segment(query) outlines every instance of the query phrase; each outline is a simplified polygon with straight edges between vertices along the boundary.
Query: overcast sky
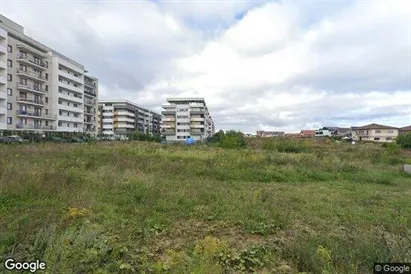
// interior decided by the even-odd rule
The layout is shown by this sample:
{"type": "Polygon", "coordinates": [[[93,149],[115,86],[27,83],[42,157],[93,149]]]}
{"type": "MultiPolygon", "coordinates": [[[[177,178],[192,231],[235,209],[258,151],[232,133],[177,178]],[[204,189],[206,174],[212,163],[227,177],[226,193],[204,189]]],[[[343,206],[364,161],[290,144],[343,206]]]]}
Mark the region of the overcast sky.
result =
{"type": "Polygon", "coordinates": [[[1,13],[25,27],[26,34],[83,64],[92,74],[100,79],[100,99],[127,99],[159,111],[166,97],[188,96],[205,98],[217,129],[235,129],[250,133],[260,130],[281,130],[292,132],[323,126],[348,126],[361,125],[374,122],[396,126],[409,125],[409,109],[411,102],[411,0],[365,1],[210,1],[105,1],[101,0],[89,1],[31,1],[2,0],[1,13]]]}

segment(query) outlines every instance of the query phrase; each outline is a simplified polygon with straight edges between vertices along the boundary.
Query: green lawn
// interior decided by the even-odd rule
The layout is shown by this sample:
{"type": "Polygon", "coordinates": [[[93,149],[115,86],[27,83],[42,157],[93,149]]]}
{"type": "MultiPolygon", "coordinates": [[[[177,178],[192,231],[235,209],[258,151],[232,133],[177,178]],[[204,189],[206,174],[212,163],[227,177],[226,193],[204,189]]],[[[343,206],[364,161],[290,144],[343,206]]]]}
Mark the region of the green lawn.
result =
{"type": "Polygon", "coordinates": [[[277,273],[372,273],[373,262],[411,262],[411,176],[401,172],[401,164],[411,161],[404,153],[394,148],[384,148],[376,144],[360,144],[354,146],[348,143],[297,141],[287,145],[299,149],[288,149],[276,142],[251,140],[248,149],[237,150],[200,146],[193,147],[171,146],[141,142],[115,142],[87,144],[0,145],[0,272],[4,272],[3,261],[9,257],[19,261],[40,259],[47,262],[47,273],[236,273],[240,272],[277,273]]]}

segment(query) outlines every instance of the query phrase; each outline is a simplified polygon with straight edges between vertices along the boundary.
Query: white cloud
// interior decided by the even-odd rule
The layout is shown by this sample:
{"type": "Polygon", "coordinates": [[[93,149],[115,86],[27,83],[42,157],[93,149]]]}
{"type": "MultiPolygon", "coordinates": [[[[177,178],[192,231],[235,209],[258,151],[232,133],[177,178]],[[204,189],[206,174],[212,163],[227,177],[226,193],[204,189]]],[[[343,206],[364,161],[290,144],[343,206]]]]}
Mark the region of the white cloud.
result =
{"type": "Polygon", "coordinates": [[[361,1],[339,4],[308,5],[302,2],[228,1],[202,1],[178,2],[174,1],[64,2],[47,3],[47,16],[43,16],[45,11],[44,6],[29,2],[8,1],[3,3],[3,13],[24,26],[30,35],[82,63],[94,74],[100,78],[100,93],[103,98],[125,98],[158,110],[167,96],[201,96],[205,98],[218,128],[233,128],[251,132],[260,129],[278,129],[293,131],[323,125],[337,125],[344,126],[372,122],[386,123],[400,126],[408,123],[408,106],[411,102],[409,61],[410,57],[409,23],[411,11],[411,1],[395,1],[361,1]]]}

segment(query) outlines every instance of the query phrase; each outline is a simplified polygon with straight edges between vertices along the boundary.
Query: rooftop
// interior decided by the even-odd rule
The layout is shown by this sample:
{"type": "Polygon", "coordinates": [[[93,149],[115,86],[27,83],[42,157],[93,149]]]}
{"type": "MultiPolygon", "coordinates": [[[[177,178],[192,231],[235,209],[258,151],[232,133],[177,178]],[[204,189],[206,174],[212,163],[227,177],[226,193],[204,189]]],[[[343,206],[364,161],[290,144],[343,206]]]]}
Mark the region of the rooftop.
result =
{"type": "Polygon", "coordinates": [[[148,108],[137,104],[131,101],[124,99],[117,99],[115,100],[99,100],[98,103],[99,105],[106,104],[128,104],[139,108],[150,112],[154,114],[162,116],[159,113],[148,108]]]}
{"type": "Polygon", "coordinates": [[[399,128],[388,126],[382,125],[374,123],[371,124],[358,127],[353,127],[351,128],[357,130],[360,129],[397,129],[399,128]]]}

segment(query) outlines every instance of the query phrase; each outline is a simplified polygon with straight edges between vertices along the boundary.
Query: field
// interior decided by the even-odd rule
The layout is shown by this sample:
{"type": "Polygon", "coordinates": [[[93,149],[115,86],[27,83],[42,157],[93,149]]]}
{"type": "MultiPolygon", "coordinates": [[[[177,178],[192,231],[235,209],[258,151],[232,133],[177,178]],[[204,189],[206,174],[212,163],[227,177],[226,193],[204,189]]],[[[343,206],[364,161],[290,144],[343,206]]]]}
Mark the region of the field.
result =
{"type": "Polygon", "coordinates": [[[266,141],[249,139],[249,149],[225,149],[203,146],[189,147],[142,142],[113,142],[73,144],[46,144],[0,145],[0,272],[4,271],[3,260],[11,257],[17,261],[44,260],[47,264],[47,273],[237,273],[244,272],[273,273],[372,273],[373,262],[411,262],[411,176],[401,172],[401,163],[410,163],[410,156],[394,146],[386,147],[376,144],[360,144],[338,143],[330,140],[266,141]]]}

